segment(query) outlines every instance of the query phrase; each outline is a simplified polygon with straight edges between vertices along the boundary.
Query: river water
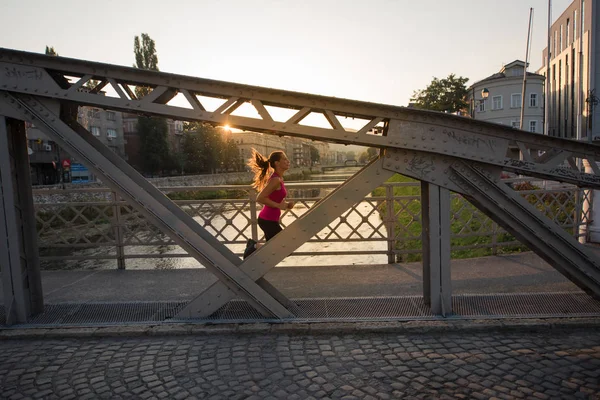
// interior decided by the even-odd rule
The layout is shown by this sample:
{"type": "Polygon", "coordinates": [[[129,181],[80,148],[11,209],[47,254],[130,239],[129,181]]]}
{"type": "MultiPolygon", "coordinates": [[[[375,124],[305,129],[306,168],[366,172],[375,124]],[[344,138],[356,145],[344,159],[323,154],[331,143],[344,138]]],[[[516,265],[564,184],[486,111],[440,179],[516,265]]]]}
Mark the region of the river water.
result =
{"type": "MultiPolygon", "coordinates": [[[[358,255],[308,255],[290,256],[277,265],[281,267],[337,265],[362,265],[383,264],[387,263],[387,254],[360,254],[358,255]]],[[[354,227],[358,226],[357,233],[364,237],[369,236],[373,230],[371,226],[363,221],[363,216],[368,216],[368,222],[375,227],[380,226],[381,220],[378,213],[372,213],[373,207],[370,203],[363,202],[357,208],[357,212],[350,213],[347,217],[348,224],[342,224],[336,227],[336,232],[342,237],[346,237],[352,233],[350,226],[354,227]]],[[[383,237],[381,241],[363,241],[351,242],[350,250],[347,242],[306,243],[299,247],[295,252],[316,252],[325,251],[329,252],[340,251],[386,251],[387,247],[386,241],[383,237]]],[[[158,259],[144,258],[126,259],[126,269],[156,269],[204,268],[198,261],[191,257],[177,258],[158,259]]],[[[231,219],[233,225],[240,227],[246,225],[249,212],[245,211],[243,216],[236,210],[232,210],[213,217],[210,222],[216,230],[220,231],[225,225],[227,219],[231,219]]],[[[179,254],[183,252],[180,247],[168,245],[157,248],[153,246],[127,246],[125,254],[155,254],[157,251],[166,256],[170,254],[179,254]]],[[[359,169],[353,168],[346,169],[311,175],[311,180],[332,182],[344,180],[359,169]]],[[[245,244],[228,244],[227,247],[234,252],[242,254],[245,244]]],[[[304,205],[299,204],[293,209],[297,215],[302,215],[307,209],[304,205]]],[[[282,221],[284,225],[288,225],[296,219],[290,216],[284,216],[282,221]]],[[[195,220],[202,224],[202,218],[196,216],[195,220]]],[[[232,234],[234,228],[229,228],[232,234]]],[[[213,233],[210,227],[207,229],[213,233]]],[[[384,232],[383,226],[380,231],[384,232]]]]}
{"type": "MultiPolygon", "coordinates": [[[[147,246],[133,245],[124,247],[126,255],[134,255],[142,258],[126,258],[126,269],[159,269],[204,268],[201,264],[192,257],[169,257],[167,256],[185,253],[179,246],[171,245],[147,246]],[[146,258],[145,255],[156,256],[158,253],[164,258],[146,258]]],[[[291,255],[281,262],[278,267],[338,265],[386,264],[387,254],[360,254],[358,255],[291,255]]],[[[348,224],[340,224],[335,227],[337,233],[343,238],[353,233],[350,227],[358,227],[356,232],[364,237],[370,236],[374,230],[369,224],[379,228],[380,232],[385,233],[378,213],[373,211],[372,203],[363,202],[357,208],[356,212],[349,213],[347,217],[348,224]],[[362,217],[368,215],[368,224],[362,217]]],[[[306,243],[299,247],[296,252],[307,252],[386,251],[387,245],[383,234],[381,241],[334,242],[306,243]]],[[[79,260],[42,261],[42,269],[116,269],[116,261],[110,260],[87,259],[79,260]]],[[[215,234],[215,230],[220,231],[227,225],[227,219],[232,220],[232,224],[238,227],[247,226],[249,211],[244,211],[245,215],[241,215],[238,210],[229,210],[213,216],[210,221],[213,227],[207,227],[208,232],[215,234]]],[[[332,182],[344,180],[357,171],[357,168],[348,168],[343,170],[329,171],[324,174],[311,175],[311,180],[332,182]]],[[[93,248],[73,251],[70,255],[83,257],[103,255],[106,248],[93,248]]],[[[236,253],[243,253],[245,244],[227,244],[228,249],[236,253]]],[[[136,237],[143,241],[153,239],[150,231],[136,232],[136,237]]],[[[299,202],[293,210],[298,215],[302,215],[308,208],[299,202]]],[[[230,226],[223,232],[228,239],[236,236],[235,228],[230,226]]],[[[296,218],[287,214],[282,221],[284,225],[290,225],[296,218]]],[[[203,226],[205,222],[200,216],[195,218],[203,226]]],[[[328,228],[322,232],[328,232],[328,228]]]]}

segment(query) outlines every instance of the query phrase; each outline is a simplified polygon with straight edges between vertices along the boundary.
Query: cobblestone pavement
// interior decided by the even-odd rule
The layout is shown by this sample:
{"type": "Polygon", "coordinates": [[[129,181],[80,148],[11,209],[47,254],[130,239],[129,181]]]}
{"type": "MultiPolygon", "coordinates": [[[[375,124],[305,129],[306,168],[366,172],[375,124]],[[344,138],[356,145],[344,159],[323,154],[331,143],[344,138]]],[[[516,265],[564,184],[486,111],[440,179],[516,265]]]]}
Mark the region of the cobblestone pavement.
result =
{"type": "Polygon", "coordinates": [[[467,398],[471,399],[506,398],[566,399],[571,398],[600,399],[600,332],[593,329],[539,333],[462,332],[417,334],[362,334],[324,335],[244,334],[240,335],[66,339],[58,340],[0,340],[0,397],[11,399],[33,398],[38,399],[178,399],[197,398],[226,399],[312,399],[467,398]]]}

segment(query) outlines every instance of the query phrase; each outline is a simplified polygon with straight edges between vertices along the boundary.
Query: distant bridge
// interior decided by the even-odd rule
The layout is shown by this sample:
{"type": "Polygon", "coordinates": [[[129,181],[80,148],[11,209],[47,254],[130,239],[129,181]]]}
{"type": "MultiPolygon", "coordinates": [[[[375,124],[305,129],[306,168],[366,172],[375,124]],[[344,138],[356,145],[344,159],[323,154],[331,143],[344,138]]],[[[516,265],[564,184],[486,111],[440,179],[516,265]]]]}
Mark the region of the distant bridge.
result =
{"type": "Polygon", "coordinates": [[[347,160],[344,164],[326,165],[321,166],[321,168],[322,172],[334,170],[339,169],[355,167],[362,167],[366,165],[364,164],[360,164],[355,160],[347,160]]]}

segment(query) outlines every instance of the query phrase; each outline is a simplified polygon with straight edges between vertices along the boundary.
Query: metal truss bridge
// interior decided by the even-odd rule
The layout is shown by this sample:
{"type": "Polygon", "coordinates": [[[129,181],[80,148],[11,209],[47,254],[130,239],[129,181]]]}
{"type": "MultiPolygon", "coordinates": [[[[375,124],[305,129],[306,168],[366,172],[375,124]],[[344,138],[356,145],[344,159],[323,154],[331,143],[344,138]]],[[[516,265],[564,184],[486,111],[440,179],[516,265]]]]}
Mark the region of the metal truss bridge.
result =
{"type": "Polygon", "coordinates": [[[25,122],[32,123],[98,175],[112,189],[214,274],[219,280],[179,310],[176,318],[199,318],[211,316],[231,300],[242,299],[265,318],[287,320],[296,318],[295,305],[263,277],[272,268],[352,206],[396,173],[421,180],[423,223],[424,302],[433,314],[452,314],[450,263],[450,191],[459,193],[591,296],[600,297],[600,260],[585,247],[500,180],[502,171],[572,184],[591,189],[600,189],[600,172],[595,161],[600,160],[600,146],[540,135],[447,114],[238,84],[4,49],[0,49],[0,260],[7,323],[22,323],[44,310],[30,180],[25,122]],[[303,215],[245,261],[241,260],[129,165],[106,147],[77,121],[77,106],[88,106],[187,121],[196,121],[277,135],[295,136],[333,143],[351,144],[380,148],[380,155],[303,215]],[[311,114],[325,117],[328,127],[315,127],[302,124],[311,114]],[[364,124],[358,129],[349,129],[342,124],[347,117],[364,124]],[[255,117],[236,115],[239,107],[252,107],[255,117]],[[143,97],[135,96],[135,87],[147,88],[143,97]],[[520,159],[511,158],[509,149],[519,149],[520,159]],[[275,116],[284,110],[289,116],[283,120],[275,116]],[[100,82],[90,89],[83,87],[93,80],[100,82]],[[105,95],[110,89],[116,96],[105,95]],[[584,173],[580,165],[589,166],[584,173]]]}

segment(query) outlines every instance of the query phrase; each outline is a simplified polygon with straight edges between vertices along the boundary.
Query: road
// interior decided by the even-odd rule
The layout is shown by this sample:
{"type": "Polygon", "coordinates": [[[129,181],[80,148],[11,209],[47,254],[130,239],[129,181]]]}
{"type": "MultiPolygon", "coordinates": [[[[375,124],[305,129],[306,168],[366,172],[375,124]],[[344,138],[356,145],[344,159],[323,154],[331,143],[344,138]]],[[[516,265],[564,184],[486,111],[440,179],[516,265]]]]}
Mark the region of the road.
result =
{"type": "Polygon", "coordinates": [[[389,334],[373,333],[306,336],[300,335],[250,333],[238,335],[116,338],[89,338],[54,340],[8,340],[0,342],[0,397],[4,399],[38,398],[67,400],[72,399],[344,399],[436,398],[443,399],[459,398],[480,399],[504,398],[567,399],[600,399],[600,331],[591,329],[574,331],[514,332],[389,334]]]}

